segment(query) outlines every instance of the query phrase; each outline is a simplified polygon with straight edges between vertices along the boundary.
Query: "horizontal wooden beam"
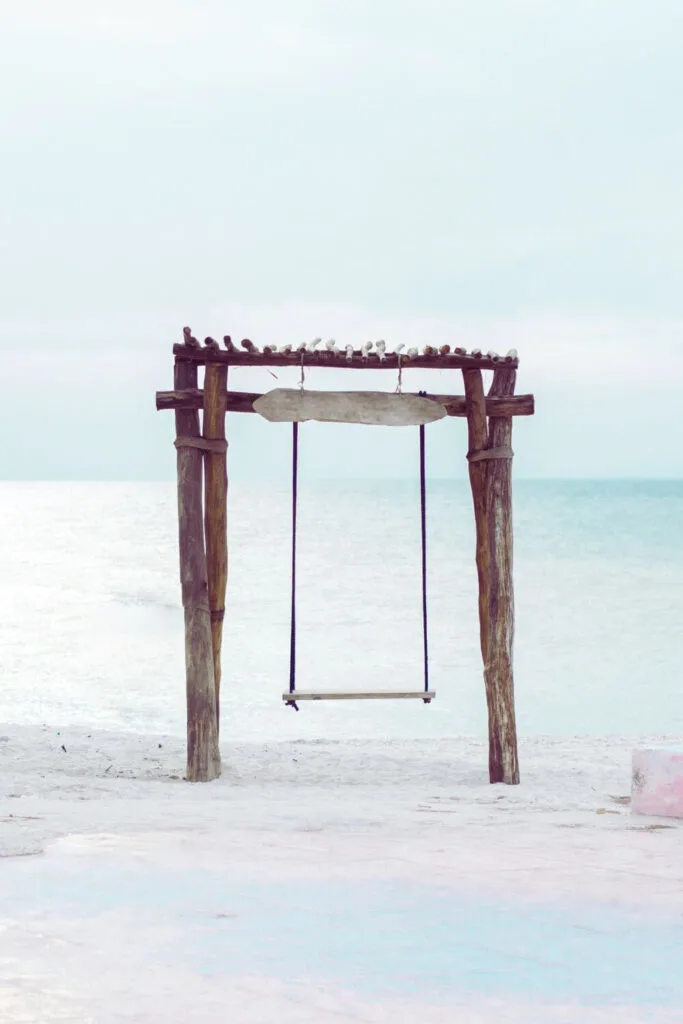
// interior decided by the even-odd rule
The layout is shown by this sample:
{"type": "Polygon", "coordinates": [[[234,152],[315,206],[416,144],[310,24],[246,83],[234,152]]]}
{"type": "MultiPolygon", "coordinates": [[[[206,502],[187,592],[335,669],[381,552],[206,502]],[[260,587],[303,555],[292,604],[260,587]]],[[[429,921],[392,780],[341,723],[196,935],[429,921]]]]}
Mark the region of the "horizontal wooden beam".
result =
{"type": "Polygon", "coordinates": [[[478,368],[484,370],[492,370],[503,364],[515,369],[518,365],[518,357],[512,355],[504,356],[485,355],[477,352],[467,353],[463,350],[453,351],[442,351],[428,346],[423,353],[411,356],[387,352],[380,354],[374,352],[366,353],[356,349],[349,357],[345,351],[313,350],[279,352],[267,347],[262,352],[254,347],[241,351],[235,348],[223,350],[215,343],[206,346],[181,344],[173,345],[173,353],[177,360],[188,361],[198,364],[221,363],[230,366],[259,367],[314,366],[321,367],[359,369],[398,369],[399,364],[406,368],[458,369],[478,368]]]}
{"type": "MultiPolygon", "coordinates": [[[[499,398],[491,397],[486,398],[486,411],[488,415],[501,417],[520,416],[529,416],[534,414],[534,394],[525,394],[499,398]]],[[[156,407],[159,411],[164,410],[203,409],[203,392],[200,388],[178,391],[160,391],[156,393],[156,407]]],[[[262,397],[259,393],[227,391],[227,412],[254,413],[253,402],[262,397]]],[[[427,394],[422,396],[445,405],[447,416],[466,417],[467,413],[465,396],[455,395],[437,395],[427,394]]]]}

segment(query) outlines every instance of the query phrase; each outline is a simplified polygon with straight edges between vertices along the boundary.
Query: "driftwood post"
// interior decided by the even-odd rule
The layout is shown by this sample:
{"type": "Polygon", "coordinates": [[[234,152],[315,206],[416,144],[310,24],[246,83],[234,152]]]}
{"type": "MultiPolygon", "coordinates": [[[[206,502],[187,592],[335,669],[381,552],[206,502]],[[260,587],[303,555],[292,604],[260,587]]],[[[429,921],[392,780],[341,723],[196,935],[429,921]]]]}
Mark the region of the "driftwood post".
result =
{"type": "MultiPolygon", "coordinates": [[[[481,370],[463,370],[467,405],[469,449],[468,458],[476,528],[476,557],[479,586],[480,635],[489,723],[489,781],[519,784],[519,779],[512,657],[514,630],[514,606],[512,574],[511,417],[491,417],[488,428],[481,370]]],[[[495,369],[490,396],[512,395],[517,373],[512,367],[495,369]]]]}
{"type": "MultiPolygon", "coordinates": [[[[217,727],[220,731],[221,650],[228,566],[227,531],[227,478],[226,451],[207,451],[204,464],[205,476],[205,529],[208,584],[214,668],[217,727]]],[[[206,439],[225,442],[225,419],[227,408],[227,366],[214,363],[205,366],[203,432],[206,439]]]]}
{"type": "MultiPolygon", "coordinates": [[[[490,662],[491,685],[495,685],[499,703],[496,758],[502,782],[519,784],[519,777],[513,667],[514,618],[512,499],[512,417],[489,416],[489,443],[491,450],[502,456],[488,461],[488,487],[490,547],[491,555],[490,571],[491,587],[490,662]]],[[[499,367],[495,370],[489,395],[500,397],[511,396],[515,391],[516,369],[499,367]]]]}
{"type": "MultiPolygon", "coordinates": [[[[215,683],[202,508],[202,468],[203,450],[206,444],[200,437],[198,411],[191,409],[175,411],[176,427],[180,568],[182,599],[184,608],[187,710],[187,777],[188,781],[209,781],[219,776],[221,770],[217,728],[215,683]]],[[[197,369],[195,364],[180,360],[175,364],[174,389],[197,388],[197,369]]]]}

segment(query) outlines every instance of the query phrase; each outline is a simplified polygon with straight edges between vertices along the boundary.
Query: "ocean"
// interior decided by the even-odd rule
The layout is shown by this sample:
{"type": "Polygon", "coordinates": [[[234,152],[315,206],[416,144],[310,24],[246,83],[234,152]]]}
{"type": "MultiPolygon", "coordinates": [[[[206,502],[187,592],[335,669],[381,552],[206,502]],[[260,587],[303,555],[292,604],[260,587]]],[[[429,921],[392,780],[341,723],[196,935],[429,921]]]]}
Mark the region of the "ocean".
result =
{"type": "MultiPolygon", "coordinates": [[[[73,725],[157,734],[184,732],[183,619],[179,592],[175,485],[171,483],[4,483],[0,484],[0,715],[6,723],[45,724],[60,729],[73,725]]],[[[633,735],[683,732],[683,482],[514,482],[516,616],[515,671],[518,726],[521,735],[633,735]]],[[[473,518],[468,483],[432,481],[428,497],[430,646],[431,684],[438,696],[430,707],[416,701],[303,704],[299,714],[281,704],[288,681],[290,518],[289,490],[240,482],[232,484],[229,497],[230,565],[223,656],[222,741],[391,737],[486,736],[486,710],[479,650],[473,518]]],[[[306,482],[300,496],[298,639],[299,688],[419,689],[422,684],[419,500],[414,482],[306,482]]]]}

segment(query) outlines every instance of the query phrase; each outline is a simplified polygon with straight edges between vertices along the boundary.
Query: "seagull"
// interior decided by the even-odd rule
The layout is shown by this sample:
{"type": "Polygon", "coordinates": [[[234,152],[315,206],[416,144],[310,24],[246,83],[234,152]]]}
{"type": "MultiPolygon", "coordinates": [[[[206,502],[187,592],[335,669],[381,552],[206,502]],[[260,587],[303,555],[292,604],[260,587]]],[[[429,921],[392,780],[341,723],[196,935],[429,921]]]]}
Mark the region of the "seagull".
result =
{"type": "Polygon", "coordinates": [[[408,349],[406,354],[408,359],[412,359],[418,356],[418,347],[412,347],[408,349]]]}
{"type": "Polygon", "coordinates": [[[327,351],[333,353],[337,351],[336,341],[332,337],[325,342],[325,347],[327,351]]]}
{"type": "Polygon", "coordinates": [[[308,351],[313,352],[320,343],[322,343],[322,338],[317,337],[309,343],[307,347],[308,351]]]}
{"type": "Polygon", "coordinates": [[[287,354],[291,353],[292,349],[292,345],[291,344],[287,344],[285,345],[280,347],[279,352],[283,354],[287,354]]]}
{"type": "Polygon", "coordinates": [[[376,344],[377,353],[380,361],[383,361],[386,357],[386,342],[383,340],[378,340],[376,344]]]}
{"type": "Polygon", "coordinates": [[[400,355],[400,354],[405,347],[405,343],[401,343],[397,345],[396,344],[394,351],[395,355],[400,355]]]}
{"type": "Polygon", "coordinates": [[[516,360],[518,357],[518,352],[514,347],[507,352],[506,358],[512,360],[516,360]]]}
{"type": "Polygon", "coordinates": [[[361,351],[363,359],[367,359],[371,351],[373,345],[372,340],[364,343],[361,347],[361,351]]]}
{"type": "Polygon", "coordinates": [[[492,359],[490,360],[495,360],[499,358],[498,353],[490,349],[487,353],[487,358],[492,359]]]}
{"type": "Polygon", "coordinates": [[[481,358],[482,354],[481,350],[477,348],[478,349],[473,349],[471,353],[471,356],[475,358],[481,358]]]}
{"type": "Polygon", "coordinates": [[[352,361],[354,354],[354,349],[352,345],[347,345],[345,350],[346,352],[346,357],[347,361],[352,361]]]}
{"type": "Polygon", "coordinates": [[[236,347],[233,342],[230,335],[223,336],[223,341],[225,348],[229,351],[236,351],[236,347]]]}

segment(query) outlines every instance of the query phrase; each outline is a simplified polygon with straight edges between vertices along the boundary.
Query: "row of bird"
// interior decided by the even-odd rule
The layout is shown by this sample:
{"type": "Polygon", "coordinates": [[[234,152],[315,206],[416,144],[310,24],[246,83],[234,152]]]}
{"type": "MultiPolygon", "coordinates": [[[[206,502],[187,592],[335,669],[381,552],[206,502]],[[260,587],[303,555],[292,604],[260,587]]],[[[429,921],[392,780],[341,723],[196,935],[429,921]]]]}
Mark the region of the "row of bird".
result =
{"type": "MultiPolygon", "coordinates": [[[[317,337],[308,343],[303,342],[297,346],[289,344],[280,347],[268,345],[264,346],[262,354],[266,355],[273,354],[291,355],[297,353],[303,354],[316,352],[321,345],[332,355],[340,356],[345,354],[346,359],[350,361],[359,354],[366,359],[373,353],[381,362],[389,355],[412,359],[422,354],[426,356],[447,355],[452,352],[449,344],[438,347],[426,345],[421,354],[418,347],[407,348],[404,344],[397,344],[392,351],[387,352],[386,343],[383,339],[376,342],[368,341],[363,344],[358,353],[351,344],[341,349],[333,338],[323,342],[323,338],[317,337]]],[[[515,361],[518,357],[517,349],[510,349],[504,358],[494,351],[487,352],[486,357],[493,360],[515,361]]],[[[261,350],[249,339],[243,339],[239,344],[244,350],[254,354],[260,354],[261,350]]],[[[199,342],[192,335],[188,327],[184,329],[185,343],[192,347],[199,347],[199,342]]],[[[228,334],[222,340],[227,351],[240,351],[228,334]]],[[[217,349],[219,345],[213,338],[205,338],[205,347],[217,349]]],[[[468,355],[467,350],[457,346],[452,350],[454,355],[468,355]]],[[[480,349],[474,349],[468,354],[474,358],[482,358],[483,354],[480,349]]]]}

